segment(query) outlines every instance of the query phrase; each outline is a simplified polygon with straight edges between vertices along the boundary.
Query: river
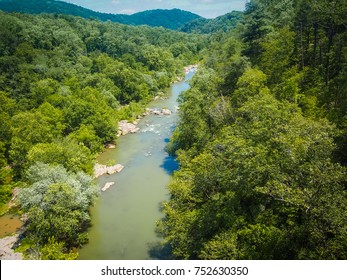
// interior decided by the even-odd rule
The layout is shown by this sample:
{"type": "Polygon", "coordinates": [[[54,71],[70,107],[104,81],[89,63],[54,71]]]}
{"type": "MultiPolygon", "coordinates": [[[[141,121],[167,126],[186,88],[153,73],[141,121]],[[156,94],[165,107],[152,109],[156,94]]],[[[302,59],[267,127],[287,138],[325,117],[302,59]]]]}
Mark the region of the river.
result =
{"type": "Polygon", "coordinates": [[[147,106],[151,108],[168,108],[174,113],[169,116],[160,116],[152,115],[144,117],[139,124],[140,129],[139,133],[126,135],[119,138],[115,149],[109,149],[98,157],[99,163],[104,164],[111,162],[123,164],[124,168],[121,173],[99,177],[98,182],[100,188],[104,186],[106,182],[116,182],[107,192],[102,192],[96,204],[91,210],[92,226],[89,232],[89,242],[79,252],[79,259],[104,260],[140,260],[162,258],[156,254],[156,246],[162,239],[155,233],[156,221],[163,217],[161,210],[162,202],[169,199],[167,186],[171,178],[172,173],[178,166],[174,159],[165,152],[165,147],[175,127],[177,120],[177,99],[179,94],[189,88],[189,80],[194,74],[193,70],[187,74],[184,81],[173,84],[168,93],[168,98],[164,100],[154,101],[147,106]]]}

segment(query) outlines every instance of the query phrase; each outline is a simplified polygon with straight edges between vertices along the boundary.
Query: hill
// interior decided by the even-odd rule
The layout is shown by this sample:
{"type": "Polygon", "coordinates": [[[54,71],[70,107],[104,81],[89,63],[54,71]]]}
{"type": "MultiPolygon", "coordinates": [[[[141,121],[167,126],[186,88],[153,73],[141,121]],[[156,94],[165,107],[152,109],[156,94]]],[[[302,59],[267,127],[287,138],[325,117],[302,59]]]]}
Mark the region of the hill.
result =
{"type": "Polygon", "coordinates": [[[177,9],[167,10],[158,9],[141,12],[132,15],[118,14],[110,14],[97,12],[72,4],[60,1],[48,0],[29,0],[25,1],[17,0],[0,0],[0,10],[8,12],[16,12],[32,14],[50,13],[59,14],[66,14],[76,16],[78,16],[89,19],[97,19],[103,21],[109,21],[132,25],[147,25],[155,27],[161,26],[167,28],[175,30],[178,29],[189,22],[196,19],[201,18],[199,15],[189,12],[177,9]]]}
{"type": "Polygon", "coordinates": [[[196,14],[178,9],[167,10],[157,9],[155,10],[150,10],[138,13],[128,16],[129,23],[127,24],[140,25],[145,24],[151,26],[160,26],[171,29],[176,30],[188,23],[194,20],[202,18],[202,17],[196,14]]]}
{"type": "Polygon", "coordinates": [[[198,18],[187,23],[178,30],[189,33],[193,33],[206,34],[213,33],[219,31],[223,31],[225,32],[231,29],[236,27],[237,23],[242,19],[243,12],[238,11],[234,11],[218,17],[213,19],[198,18]]]}

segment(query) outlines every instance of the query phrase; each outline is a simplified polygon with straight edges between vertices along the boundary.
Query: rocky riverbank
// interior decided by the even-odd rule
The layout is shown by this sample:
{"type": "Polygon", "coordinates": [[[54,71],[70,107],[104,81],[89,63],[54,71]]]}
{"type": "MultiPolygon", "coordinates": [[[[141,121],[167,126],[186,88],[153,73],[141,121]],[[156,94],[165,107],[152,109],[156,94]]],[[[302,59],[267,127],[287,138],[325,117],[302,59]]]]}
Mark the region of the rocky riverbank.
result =
{"type": "MultiPolygon", "coordinates": [[[[118,122],[118,130],[117,137],[131,133],[136,133],[141,129],[137,127],[138,122],[145,116],[152,115],[150,114],[161,116],[168,116],[172,114],[172,111],[166,108],[159,109],[157,108],[146,108],[144,114],[143,112],[142,116],[138,116],[136,120],[132,122],[131,122],[127,120],[122,120],[118,122]]],[[[186,74],[192,71],[196,71],[198,68],[198,64],[193,64],[195,65],[189,65],[183,68],[185,73],[186,74]]],[[[164,100],[167,98],[163,92],[159,92],[157,96],[154,97],[154,100],[164,100]]],[[[183,77],[177,77],[177,80],[174,82],[181,82],[183,79],[183,77]]],[[[107,148],[115,148],[115,146],[111,144],[107,144],[110,145],[105,147],[107,148]]]]}
{"type": "MultiPolygon", "coordinates": [[[[142,117],[150,115],[167,116],[171,115],[172,111],[166,108],[159,109],[157,108],[146,108],[145,112],[141,115],[143,116],[138,116],[137,118],[134,122],[130,122],[127,120],[122,120],[118,122],[118,130],[117,137],[131,133],[136,133],[141,129],[137,126],[142,117]]],[[[115,148],[115,146],[111,144],[110,144],[105,148],[115,148]]]]}
{"type": "Polygon", "coordinates": [[[189,65],[185,67],[184,66],[184,70],[185,74],[187,74],[192,71],[196,71],[198,69],[198,65],[196,64],[192,65],[189,65]]]}
{"type": "Polygon", "coordinates": [[[15,235],[6,237],[0,239],[0,260],[22,260],[23,258],[22,254],[14,252],[13,247],[15,243],[16,243],[18,239],[18,235],[15,235]]]}

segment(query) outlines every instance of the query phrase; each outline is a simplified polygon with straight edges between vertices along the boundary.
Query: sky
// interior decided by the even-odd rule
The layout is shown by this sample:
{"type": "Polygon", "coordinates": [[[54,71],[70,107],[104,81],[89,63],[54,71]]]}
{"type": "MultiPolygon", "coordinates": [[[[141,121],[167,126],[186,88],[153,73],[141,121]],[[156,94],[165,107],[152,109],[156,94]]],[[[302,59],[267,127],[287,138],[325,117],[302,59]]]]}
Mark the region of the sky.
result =
{"type": "Polygon", "coordinates": [[[240,11],[244,10],[246,0],[97,0],[99,1],[91,0],[60,0],[63,1],[78,5],[98,12],[120,14],[131,14],[146,10],[157,9],[171,9],[176,8],[192,12],[207,18],[213,18],[230,12],[234,10],[240,11]]]}

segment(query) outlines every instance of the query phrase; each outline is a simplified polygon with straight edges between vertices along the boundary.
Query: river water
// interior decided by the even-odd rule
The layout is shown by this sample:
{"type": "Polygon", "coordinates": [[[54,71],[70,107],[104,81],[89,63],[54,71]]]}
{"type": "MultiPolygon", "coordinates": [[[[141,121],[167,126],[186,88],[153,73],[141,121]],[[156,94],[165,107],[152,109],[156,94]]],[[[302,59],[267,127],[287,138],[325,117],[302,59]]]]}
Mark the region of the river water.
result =
{"type": "Polygon", "coordinates": [[[10,214],[6,214],[0,217],[0,238],[2,238],[4,237],[12,234],[19,230],[23,224],[23,223],[18,216],[10,214]]]}
{"type": "Polygon", "coordinates": [[[184,81],[173,84],[168,93],[168,99],[151,102],[148,107],[153,108],[168,108],[174,113],[169,116],[147,116],[139,123],[140,131],[135,134],[129,134],[118,139],[116,149],[109,149],[98,157],[99,163],[104,164],[110,162],[123,164],[124,168],[122,172],[114,175],[106,175],[98,178],[98,183],[101,189],[108,182],[116,182],[107,192],[102,192],[96,204],[91,210],[92,218],[92,226],[89,232],[89,242],[79,252],[79,259],[105,260],[109,259],[118,260],[140,260],[162,258],[156,254],[156,245],[160,243],[161,239],[155,232],[156,222],[162,218],[161,206],[162,202],[169,199],[167,186],[171,178],[172,173],[178,166],[174,159],[165,152],[165,146],[175,127],[177,120],[177,97],[183,91],[189,89],[188,81],[195,73],[190,71],[186,76],[184,81]]]}

